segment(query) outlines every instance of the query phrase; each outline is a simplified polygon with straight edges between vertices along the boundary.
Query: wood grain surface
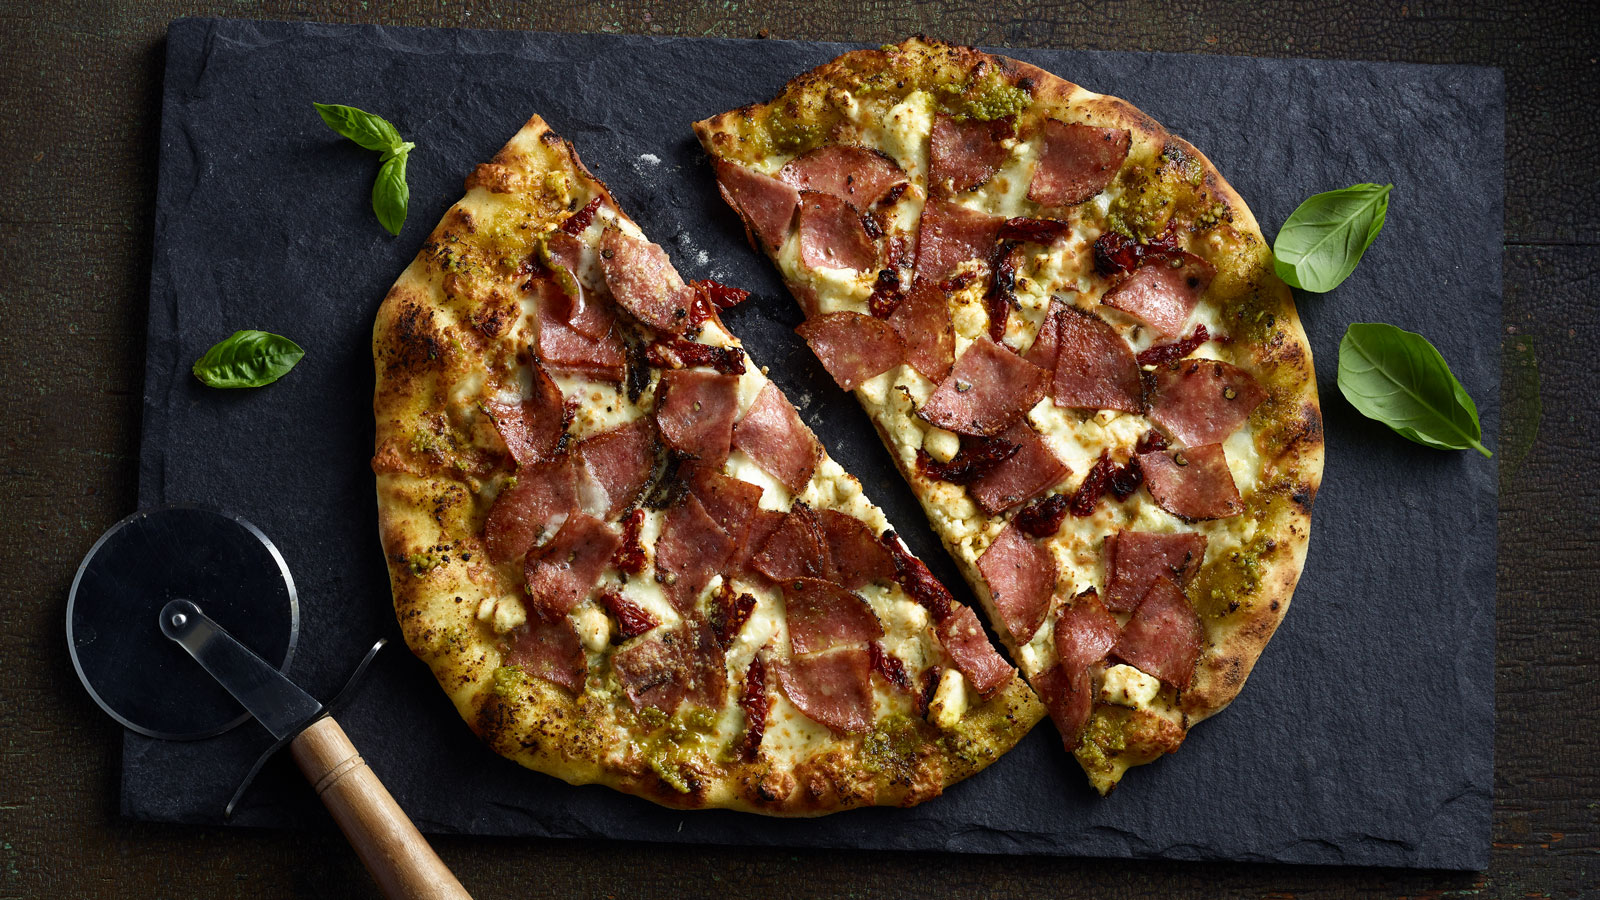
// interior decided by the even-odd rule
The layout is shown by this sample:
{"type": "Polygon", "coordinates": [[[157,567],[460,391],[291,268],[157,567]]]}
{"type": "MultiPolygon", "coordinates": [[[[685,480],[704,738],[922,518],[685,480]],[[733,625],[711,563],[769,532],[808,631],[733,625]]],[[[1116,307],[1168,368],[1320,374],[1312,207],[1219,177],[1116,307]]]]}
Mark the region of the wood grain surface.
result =
{"type": "Polygon", "coordinates": [[[209,15],[484,28],[888,41],[919,31],[957,41],[993,45],[1484,64],[1504,67],[1507,82],[1503,427],[1496,443],[1500,463],[1496,774],[1492,869],[1482,874],[1327,868],[716,849],[569,841],[434,838],[439,853],[475,896],[998,897],[1592,897],[1600,880],[1600,564],[1595,531],[1600,518],[1600,390],[1594,382],[1600,303],[1600,4],[1277,2],[885,2],[878,0],[539,3],[331,2],[0,4],[0,385],[4,385],[0,531],[8,549],[0,575],[0,897],[373,897],[377,890],[331,823],[311,834],[165,826],[123,821],[117,816],[118,729],[79,688],[66,652],[62,614],[75,565],[102,530],[133,509],[165,23],[182,15],[209,15]]]}

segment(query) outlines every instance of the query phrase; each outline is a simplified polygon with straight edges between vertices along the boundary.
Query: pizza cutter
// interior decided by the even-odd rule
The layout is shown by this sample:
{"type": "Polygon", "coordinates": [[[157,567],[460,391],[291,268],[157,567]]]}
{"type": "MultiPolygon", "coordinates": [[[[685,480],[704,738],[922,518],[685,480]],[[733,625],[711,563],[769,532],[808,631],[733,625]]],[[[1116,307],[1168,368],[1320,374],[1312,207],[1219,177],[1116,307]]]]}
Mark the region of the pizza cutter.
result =
{"type": "MultiPolygon", "coordinates": [[[[260,530],[242,518],[202,508],[176,507],[135,513],[111,528],[93,546],[79,568],[68,599],[67,622],[69,649],[77,672],[94,700],[117,721],[140,734],[162,739],[193,740],[216,736],[253,718],[276,739],[227,806],[229,814],[264,761],[285,745],[387,897],[467,899],[468,895],[358,753],[332,714],[350,692],[350,684],[326,707],[283,674],[294,654],[299,624],[298,600],[292,577],[279,551],[260,530]]],[[[384,643],[380,640],[357,668],[352,685],[384,643]]]]}

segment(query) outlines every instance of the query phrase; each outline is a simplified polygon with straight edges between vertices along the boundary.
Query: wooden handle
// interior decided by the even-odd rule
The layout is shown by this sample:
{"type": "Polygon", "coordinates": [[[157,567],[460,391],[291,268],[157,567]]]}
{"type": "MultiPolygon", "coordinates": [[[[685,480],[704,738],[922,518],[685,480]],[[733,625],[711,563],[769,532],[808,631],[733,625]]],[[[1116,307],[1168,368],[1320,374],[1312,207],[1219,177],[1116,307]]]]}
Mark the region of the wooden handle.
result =
{"type": "Polygon", "coordinates": [[[368,766],[336,720],[325,717],[309,726],[291,744],[292,755],[387,898],[471,898],[368,766]]]}

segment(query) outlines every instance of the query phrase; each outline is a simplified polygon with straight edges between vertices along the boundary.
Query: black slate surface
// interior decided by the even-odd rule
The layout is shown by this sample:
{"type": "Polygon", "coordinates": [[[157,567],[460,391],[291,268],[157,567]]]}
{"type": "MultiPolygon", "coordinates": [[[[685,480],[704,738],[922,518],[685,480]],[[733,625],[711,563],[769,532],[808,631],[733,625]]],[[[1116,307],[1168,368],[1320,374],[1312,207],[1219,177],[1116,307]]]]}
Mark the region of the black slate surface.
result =
{"type": "MultiPolygon", "coordinates": [[[[1395,182],[1388,225],[1353,277],[1331,295],[1298,297],[1317,360],[1329,451],[1309,561],[1292,610],[1238,702],[1194,730],[1180,753],[1131,774],[1110,800],[1096,800],[1046,724],[987,771],[915,810],[863,810],[810,821],[670,811],[599,787],[575,788],[497,758],[475,742],[422,665],[397,648],[381,658],[341,722],[424,831],[725,843],[1482,868],[1487,864],[1492,765],[1496,469],[1493,460],[1413,446],[1354,413],[1334,386],[1337,343],[1348,321],[1386,320],[1429,336],[1478,402],[1486,434],[1496,434],[1504,105],[1501,73],[1481,68],[1136,54],[1006,50],[1089,87],[1126,98],[1204,150],[1248,200],[1270,236],[1304,195],[1360,181],[1395,182]]],[[[199,502],[243,513],[277,541],[300,586],[304,630],[291,674],[315,694],[329,698],[374,636],[398,638],[376,535],[371,475],[369,322],[383,294],[459,191],[462,178],[537,111],[566,137],[687,277],[710,277],[754,290],[756,297],[726,317],[828,446],[958,594],[966,592],[855,402],[832,386],[790,329],[801,316],[716,195],[689,121],[771,95],[787,78],[848,48],[833,44],[506,33],[186,20],[169,29],[141,458],[140,505],[199,502]],[[323,128],[310,101],[349,103],[387,115],[419,149],[411,156],[411,217],[398,240],[381,231],[367,204],[376,159],[323,128]],[[213,342],[244,326],[284,332],[309,352],[285,380],[260,391],[222,392],[201,388],[187,367],[213,342]]],[[[213,823],[268,735],[251,723],[217,739],[179,744],[125,736],[121,808],[135,819],[213,823]]],[[[271,762],[234,820],[244,825],[329,827],[289,761],[271,762]]]]}

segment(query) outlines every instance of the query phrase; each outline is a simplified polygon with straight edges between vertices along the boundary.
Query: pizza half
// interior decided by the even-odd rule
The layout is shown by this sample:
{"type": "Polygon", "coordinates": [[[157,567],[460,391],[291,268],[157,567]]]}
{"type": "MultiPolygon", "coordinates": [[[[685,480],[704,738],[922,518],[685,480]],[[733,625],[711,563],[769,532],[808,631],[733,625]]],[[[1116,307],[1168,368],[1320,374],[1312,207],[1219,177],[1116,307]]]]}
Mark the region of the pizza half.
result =
{"type": "Polygon", "coordinates": [[[495,157],[468,177],[466,197],[450,209],[383,302],[374,329],[377,501],[397,615],[409,647],[427,662],[465,720],[495,751],[573,783],[600,783],[671,806],[733,808],[778,815],[814,815],[865,804],[916,804],[993,762],[1045,715],[1041,703],[988,641],[974,612],[956,601],[895,536],[880,510],[827,454],[779,389],[752,363],[717,315],[744,293],[708,281],[687,284],[581,163],[572,147],[535,116],[495,157]]]}
{"type": "Polygon", "coordinates": [[[1248,208],[1201,153],[1122,100],[1093,93],[1025,63],[920,38],[895,46],[849,53],[790,82],[777,98],[695,123],[725,200],[741,218],[752,243],[771,257],[807,317],[798,330],[842,389],[855,392],[1015,660],[1047,705],[1064,741],[1100,792],[1109,792],[1126,770],[1177,750],[1189,727],[1234,699],[1287,609],[1306,554],[1312,503],[1320,483],[1323,447],[1311,353],[1288,290],[1272,273],[1270,253],[1248,208]]]}

